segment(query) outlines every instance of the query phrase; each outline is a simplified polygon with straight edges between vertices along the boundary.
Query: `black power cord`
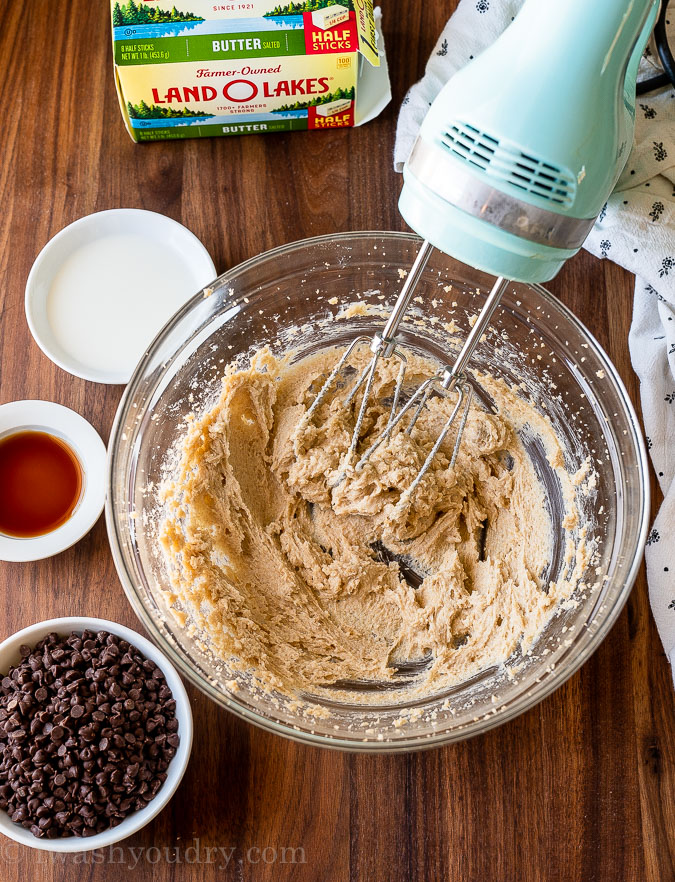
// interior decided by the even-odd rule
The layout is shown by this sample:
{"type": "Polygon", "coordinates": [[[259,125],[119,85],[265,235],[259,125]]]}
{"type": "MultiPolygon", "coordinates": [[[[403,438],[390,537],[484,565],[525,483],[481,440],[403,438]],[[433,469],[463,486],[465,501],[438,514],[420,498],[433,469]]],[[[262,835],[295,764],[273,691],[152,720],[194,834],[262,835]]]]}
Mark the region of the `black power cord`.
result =
{"type": "Polygon", "coordinates": [[[654,36],[655,42],[664,73],[655,76],[637,83],[636,90],[636,95],[642,95],[667,86],[675,86],[675,60],[670,49],[666,29],[666,19],[669,0],[662,0],[660,12],[654,30],[654,36]]]}

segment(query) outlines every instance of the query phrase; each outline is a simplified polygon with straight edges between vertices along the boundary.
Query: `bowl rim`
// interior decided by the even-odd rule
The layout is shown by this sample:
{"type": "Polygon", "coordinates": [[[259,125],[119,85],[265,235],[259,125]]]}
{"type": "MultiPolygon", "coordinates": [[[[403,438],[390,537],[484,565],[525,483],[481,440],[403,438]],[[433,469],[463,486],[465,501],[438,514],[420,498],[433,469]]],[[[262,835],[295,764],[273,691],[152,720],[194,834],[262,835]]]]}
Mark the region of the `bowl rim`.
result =
{"type": "MultiPolygon", "coordinates": [[[[639,466],[640,521],[633,547],[625,552],[632,555],[631,563],[613,606],[569,666],[559,666],[543,672],[537,683],[512,701],[509,707],[487,718],[483,716],[454,731],[425,734],[394,742],[368,740],[361,731],[352,739],[306,731],[281,721],[273,720],[239,703],[234,695],[222,693],[184,660],[144,606],[127,571],[114,513],[114,476],[115,455],[122,430],[123,415],[156,345],[170,328],[182,320],[203,295],[200,291],[178,311],[159,333],[137,366],[119,404],[111,431],[108,449],[108,483],[105,512],[110,547],[117,572],[129,602],[145,628],[164,648],[183,675],[207,696],[245,721],[265,730],[304,744],[357,753],[402,753],[433,748],[463,740],[502,725],[534,707],[565,683],[590,657],[600,646],[622,610],[634,585],[643,557],[649,524],[650,502],[649,466],[646,448],[635,409],[617,369],[595,337],[570,309],[541,285],[527,283],[551,308],[560,313],[575,329],[586,337],[620,397],[631,428],[630,438],[635,450],[639,466]]],[[[294,241],[260,253],[230,268],[209,285],[214,288],[225,285],[227,280],[276,257],[311,246],[332,245],[360,239],[397,239],[421,244],[423,240],[414,233],[380,230],[364,230],[322,235],[294,241]]]]}
{"type": "Polygon", "coordinates": [[[43,637],[53,631],[60,634],[86,630],[107,631],[131,643],[160,668],[176,702],[176,717],[179,722],[180,744],[167,769],[167,778],[157,794],[144,809],[127,816],[119,825],[89,837],[70,836],[53,839],[35,837],[30,831],[11,821],[6,812],[0,809],[0,833],[20,844],[39,850],[63,853],[85,852],[110,846],[136,833],[150,822],[169,802],[181,781],[189,761],[193,736],[193,721],[189,699],[182,681],[171,662],[157,646],[146,637],[130,628],[112,621],[95,617],[69,616],[44,620],[25,627],[0,641],[0,660],[5,655],[13,654],[18,662],[20,644],[33,646],[43,637]]]}

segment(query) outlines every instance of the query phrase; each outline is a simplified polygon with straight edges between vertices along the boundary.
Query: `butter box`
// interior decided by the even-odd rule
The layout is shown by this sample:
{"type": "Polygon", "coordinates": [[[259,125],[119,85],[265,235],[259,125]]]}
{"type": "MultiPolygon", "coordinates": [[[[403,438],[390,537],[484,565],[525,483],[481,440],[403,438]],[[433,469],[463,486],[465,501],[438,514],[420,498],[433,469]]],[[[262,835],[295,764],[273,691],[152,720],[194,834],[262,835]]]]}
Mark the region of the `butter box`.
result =
{"type": "Polygon", "coordinates": [[[111,0],[113,51],[117,92],[126,126],[134,142],[251,133],[333,128],[361,125],[379,113],[391,98],[383,41],[379,27],[380,11],[372,7],[372,0],[296,0],[287,3],[268,0],[217,3],[212,0],[186,0],[169,8],[165,0],[111,0]]]}

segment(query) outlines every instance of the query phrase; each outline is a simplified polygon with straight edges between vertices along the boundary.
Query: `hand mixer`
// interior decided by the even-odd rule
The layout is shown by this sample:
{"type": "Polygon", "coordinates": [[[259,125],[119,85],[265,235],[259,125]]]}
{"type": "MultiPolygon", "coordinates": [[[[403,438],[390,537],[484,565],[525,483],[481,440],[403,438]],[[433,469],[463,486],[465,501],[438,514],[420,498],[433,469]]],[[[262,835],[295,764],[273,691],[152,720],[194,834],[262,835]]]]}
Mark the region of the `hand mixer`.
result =
{"type": "Polygon", "coordinates": [[[579,250],[613,188],[630,152],[634,124],[636,79],[639,62],[658,11],[658,0],[527,0],[516,18],[492,46],[452,77],[431,105],[403,171],[404,183],[398,206],[403,218],[424,240],[382,333],[354,339],[324,383],[298,428],[308,425],[358,346],[367,343],[373,355],[343,401],[349,407],[364,389],[351,440],[338,480],[355,457],[379,359],[397,358],[400,364],[389,417],[383,432],[353,466],[358,471],[408,414],[412,414],[405,430],[409,434],[431,393],[457,397],[452,411],[405,496],[414,492],[456,420],[457,432],[450,464],[454,465],[471,403],[471,388],[464,371],[510,280],[533,283],[548,281],[579,250]],[[423,382],[399,409],[407,359],[398,342],[397,331],[434,247],[472,266],[498,277],[455,362],[423,382]]]}

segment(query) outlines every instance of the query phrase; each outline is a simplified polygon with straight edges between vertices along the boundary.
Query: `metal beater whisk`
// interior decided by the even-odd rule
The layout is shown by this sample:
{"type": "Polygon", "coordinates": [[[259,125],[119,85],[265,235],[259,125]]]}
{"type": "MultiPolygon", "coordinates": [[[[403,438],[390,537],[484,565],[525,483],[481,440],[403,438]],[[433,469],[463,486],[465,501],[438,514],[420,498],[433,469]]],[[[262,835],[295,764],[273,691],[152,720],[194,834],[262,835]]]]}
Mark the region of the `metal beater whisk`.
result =
{"type": "Polygon", "coordinates": [[[401,498],[412,495],[430,466],[452,426],[461,412],[450,466],[454,465],[458,453],[472,398],[472,389],[466,378],[464,370],[489,322],[509,282],[501,277],[497,279],[478,317],[454,363],[419,385],[399,411],[398,407],[407,364],[405,355],[398,346],[397,331],[434,247],[426,240],[419,251],[382,333],[375,334],[372,338],[361,336],[354,339],[327,378],[312,404],[298,425],[296,433],[307,426],[348,362],[357,346],[367,342],[373,355],[344,399],[344,407],[350,406],[361,387],[365,386],[350,444],[337,479],[336,485],[342,481],[357,449],[378,363],[381,358],[397,358],[400,363],[387,425],[381,434],[360,457],[354,467],[359,472],[377,448],[388,439],[406,415],[413,412],[405,431],[411,433],[430,395],[436,393],[449,398],[456,389],[458,396],[452,411],[421,468],[401,498]]]}

